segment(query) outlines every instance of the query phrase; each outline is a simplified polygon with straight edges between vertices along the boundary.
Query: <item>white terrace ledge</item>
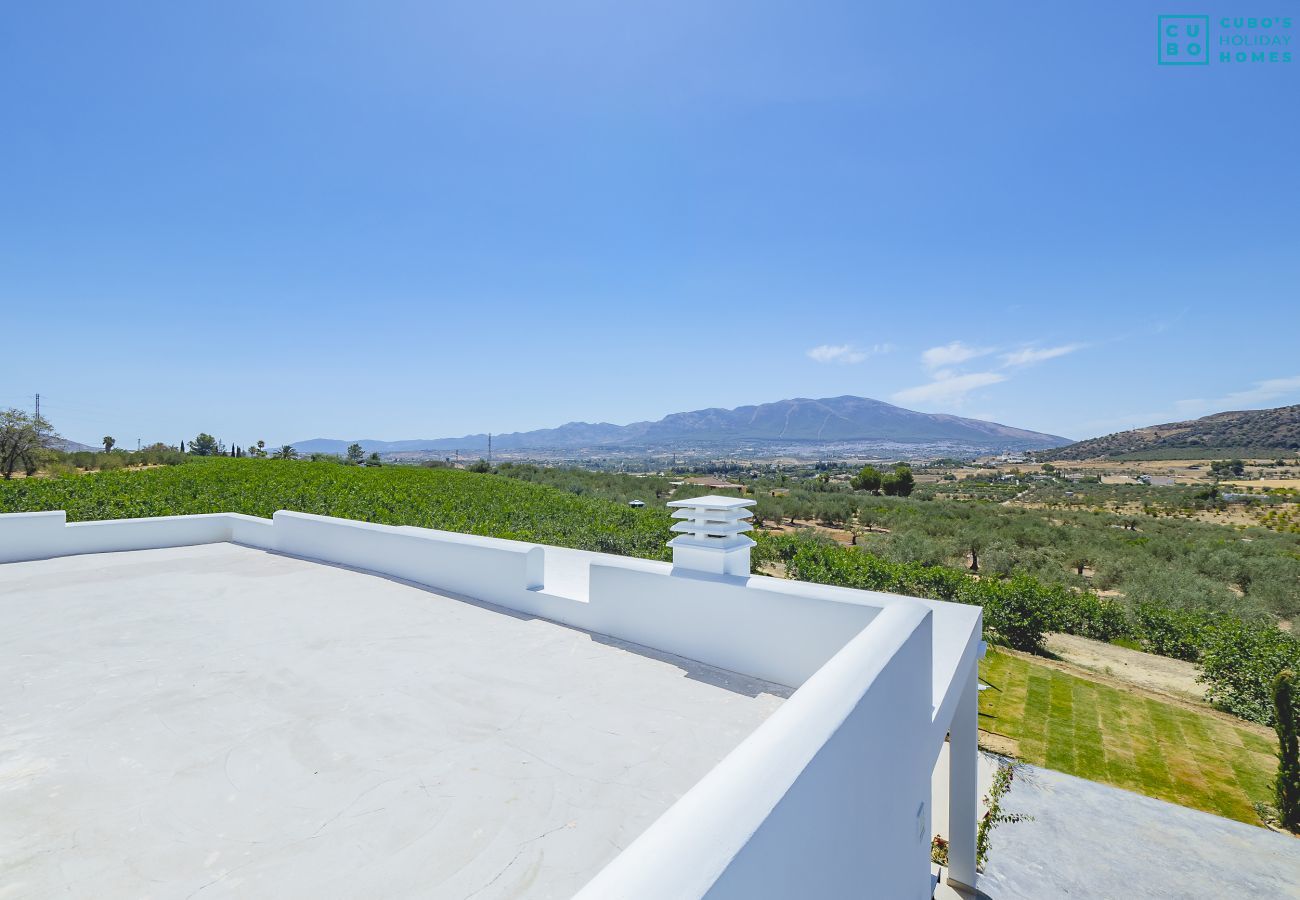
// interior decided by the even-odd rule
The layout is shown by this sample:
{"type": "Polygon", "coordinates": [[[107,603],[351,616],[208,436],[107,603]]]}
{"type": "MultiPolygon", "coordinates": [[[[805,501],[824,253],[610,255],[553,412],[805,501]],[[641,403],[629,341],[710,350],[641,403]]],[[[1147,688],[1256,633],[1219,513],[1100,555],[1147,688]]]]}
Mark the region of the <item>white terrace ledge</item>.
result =
{"type": "MultiPolygon", "coordinates": [[[[976,664],[981,651],[979,608],[725,572],[732,564],[676,556],[677,565],[460,534],[279,512],[270,520],[227,514],[73,523],[54,512],[1,516],[0,615],[0,707],[23,710],[0,723],[8,764],[0,763],[0,790],[18,802],[0,827],[0,855],[28,860],[5,876],[39,894],[73,871],[101,897],[195,889],[207,883],[270,896],[352,887],[389,896],[645,898],[929,898],[930,776],[949,730],[952,879],[974,883],[976,664]],[[140,731],[115,732],[93,715],[123,709],[124,722],[182,721],[133,755],[120,752],[140,731]],[[241,750],[221,744],[212,722],[245,723],[251,730],[241,750]],[[220,745],[220,786],[177,773],[211,770],[220,745]],[[184,825],[183,844],[158,843],[157,835],[184,825]],[[74,847],[73,833],[102,835],[102,844],[74,847]],[[106,805],[86,822],[85,797],[101,797],[106,805]],[[228,843],[252,831],[260,837],[237,853],[228,843]],[[175,795],[156,799],[158,779],[175,795]]],[[[729,518],[720,553],[735,553],[742,515],[729,518]]]]}

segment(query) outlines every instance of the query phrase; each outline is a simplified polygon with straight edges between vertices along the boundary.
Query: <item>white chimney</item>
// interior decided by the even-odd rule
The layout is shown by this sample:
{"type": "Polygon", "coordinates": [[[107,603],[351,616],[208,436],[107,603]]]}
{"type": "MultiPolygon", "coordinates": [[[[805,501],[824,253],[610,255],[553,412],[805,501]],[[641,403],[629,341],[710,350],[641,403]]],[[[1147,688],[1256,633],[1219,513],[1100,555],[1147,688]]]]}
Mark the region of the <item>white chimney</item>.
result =
{"type": "Polygon", "coordinates": [[[750,572],[750,550],[756,543],[743,533],[751,529],[749,507],[755,505],[756,501],[733,497],[710,496],[668,502],[667,506],[674,508],[673,517],[681,520],[670,529],[680,534],[667,544],[673,548],[673,569],[696,571],[715,574],[749,576],[750,572]]]}

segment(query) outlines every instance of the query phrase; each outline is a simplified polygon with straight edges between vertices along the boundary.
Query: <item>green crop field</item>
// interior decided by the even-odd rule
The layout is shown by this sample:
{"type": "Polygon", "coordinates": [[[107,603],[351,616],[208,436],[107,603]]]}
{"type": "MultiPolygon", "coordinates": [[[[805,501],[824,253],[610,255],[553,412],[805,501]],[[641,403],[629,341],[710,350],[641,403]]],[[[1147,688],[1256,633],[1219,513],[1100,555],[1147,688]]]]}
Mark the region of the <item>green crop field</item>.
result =
{"type": "Polygon", "coordinates": [[[1213,714],[1080,678],[1007,652],[993,651],[981,665],[981,678],[991,686],[980,695],[980,729],[1013,740],[1023,761],[1256,825],[1261,824],[1253,802],[1272,802],[1270,783],[1276,768],[1276,742],[1263,731],[1213,714]]]}
{"type": "Polygon", "coordinates": [[[397,467],[368,468],[327,463],[212,458],[194,460],[183,465],[52,478],[32,478],[0,483],[0,513],[65,509],[71,521],[221,512],[236,512],[268,518],[281,509],[387,524],[419,526],[667,560],[670,519],[662,509],[635,509],[610,501],[583,497],[542,485],[456,470],[397,467]]]}

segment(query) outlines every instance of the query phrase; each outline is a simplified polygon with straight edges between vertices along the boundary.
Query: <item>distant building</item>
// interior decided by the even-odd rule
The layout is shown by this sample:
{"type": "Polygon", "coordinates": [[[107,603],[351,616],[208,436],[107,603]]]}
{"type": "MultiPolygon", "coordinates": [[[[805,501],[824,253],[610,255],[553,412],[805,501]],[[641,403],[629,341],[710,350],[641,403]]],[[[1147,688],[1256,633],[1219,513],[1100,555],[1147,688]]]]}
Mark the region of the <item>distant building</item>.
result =
{"type": "Polygon", "coordinates": [[[744,485],[740,483],[700,476],[702,477],[690,477],[679,481],[671,482],[675,485],[681,485],[686,484],[699,487],[705,487],[715,490],[734,490],[743,493],[744,489],[744,485]]]}

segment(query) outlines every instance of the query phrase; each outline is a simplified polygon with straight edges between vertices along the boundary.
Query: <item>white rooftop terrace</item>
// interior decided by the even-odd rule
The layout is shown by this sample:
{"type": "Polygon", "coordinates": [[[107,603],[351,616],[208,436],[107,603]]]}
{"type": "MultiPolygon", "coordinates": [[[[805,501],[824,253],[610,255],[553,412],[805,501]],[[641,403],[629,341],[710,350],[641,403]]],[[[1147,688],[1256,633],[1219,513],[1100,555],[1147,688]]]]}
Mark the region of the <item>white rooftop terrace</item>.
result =
{"type": "Polygon", "coordinates": [[[5,622],[0,677],[7,763],[0,768],[5,814],[0,820],[6,884],[20,895],[97,894],[101,896],[188,895],[209,885],[258,896],[570,897],[778,707],[787,689],[676,657],[374,575],[225,543],[16,563],[0,567],[0,614],[5,622]]]}
{"type": "Polygon", "coordinates": [[[0,855],[5,861],[0,896],[182,896],[190,895],[654,898],[929,897],[930,775],[949,731],[953,878],[972,884],[975,806],[975,663],[981,650],[979,609],[732,573],[734,557],[710,573],[695,568],[471,536],[281,512],[272,520],[216,515],[66,524],[62,512],[0,516],[0,855]]]}

